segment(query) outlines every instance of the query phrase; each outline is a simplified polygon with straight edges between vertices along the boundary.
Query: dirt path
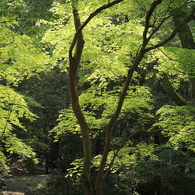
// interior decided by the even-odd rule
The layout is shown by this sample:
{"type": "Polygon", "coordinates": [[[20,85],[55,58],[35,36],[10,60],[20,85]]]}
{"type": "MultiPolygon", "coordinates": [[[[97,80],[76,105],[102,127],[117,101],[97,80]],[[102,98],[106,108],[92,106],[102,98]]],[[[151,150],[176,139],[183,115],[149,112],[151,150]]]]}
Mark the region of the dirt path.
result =
{"type": "Polygon", "coordinates": [[[47,179],[48,175],[34,175],[32,176],[18,176],[14,177],[6,178],[6,184],[7,188],[6,191],[2,191],[3,195],[24,195],[29,192],[30,192],[30,190],[36,187],[37,187],[40,182],[48,180],[47,179]]]}

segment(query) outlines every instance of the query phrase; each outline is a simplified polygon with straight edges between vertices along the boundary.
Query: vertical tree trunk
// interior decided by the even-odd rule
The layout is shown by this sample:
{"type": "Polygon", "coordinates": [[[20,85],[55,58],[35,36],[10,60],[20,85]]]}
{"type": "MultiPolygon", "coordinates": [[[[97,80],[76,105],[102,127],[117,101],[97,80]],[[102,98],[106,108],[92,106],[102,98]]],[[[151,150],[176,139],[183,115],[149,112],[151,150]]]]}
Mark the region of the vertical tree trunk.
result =
{"type": "Polygon", "coordinates": [[[130,82],[132,78],[134,71],[135,71],[142,60],[146,52],[145,51],[144,45],[136,57],[134,61],[134,62],[133,66],[129,69],[127,77],[121,94],[115,112],[107,125],[106,132],[106,136],[103,154],[102,157],[99,168],[96,183],[95,189],[96,191],[96,195],[102,195],[102,190],[103,184],[105,180],[104,170],[107,160],[108,154],[110,149],[110,145],[112,133],[112,129],[121,111],[123,103],[125,99],[126,94],[128,90],[130,82]]]}
{"type": "Polygon", "coordinates": [[[91,148],[89,130],[85,117],[81,109],[79,102],[78,92],[77,85],[77,72],[79,68],[81,58],[84,45],[82,30],[89,22],[89,21],[99,13],[104,10],[117,4],[123,1],[124,0],[116,0],[112,2],[109,2],[106,4],[97,9],[92,13],[90,15],[85,22],[81,25],[79,14],[77,9],[78,5],[78,0],[72,0],[72,7],[74,19],[75,28],[76,32],[73,40],[71,45],[69,49],[69,81],[68,79],[69,86],[70,96],[72,108],[80,126],[81,130],[82,139],[83,145],[84,159],[83,168],[83,172],[81,177],[81,181],[83,186],[85,195],[92,195],[93,191],[91,185],[90,173],[91,165],[91,148]],[[73,53],[73,49],[75,48],[74,55],[73,53]]]}
{"type": "MultiPolygon", "coordinates": [[[[195,44],[193,36],[191,30],[187,21],[186,22],[182,22],[185,17],[186,17],[188,13],[184,11],[181,10],[183,9],[176,9],[172,14],[173,21],[175,25],[176,26],[177,26],[182,23],[182,24],[179,30],[178,31],[178,35],[181,41],[181,44],[183,48],[190,49],[195,49],[195,44]]],[[[195,73],[191,73],[190,75],[189,73],[189,79],[191,83],[192,91],[192,97],[195,102],[195,73]]],[[[188,9],[186,5],[185,10],[187,10],[188,9]]]]}
{"type": "MultiPolygon", "coordinates": [[[[69,76],[68,81],[70,96],[71,101],[72,109],[77,119],[80,126],[82,139],[83,151],[84,160],[83,165],[83,169],[81,177],[81,183],[82,183],[85,195],[93,195],[93,191],[92,190],[90,177],[91,161],[91,147],[89,131],[88,125],[86,121],[85,117],[81,109],[79,101],[77,85],[77,72],[79,68],[80,64],[80,60],[81,58],[84,45],[84,43],[82,31],[80,31],[77,36],[73,45],[75,48],[74,54],[72,54],[72,50],[70,48],[69,57],[69,76]]],[[[77,31],[81,25],[79,14],[77,8],[78,4],[78,0],[72,0],[72,7],[74,19],[75,29],[77,31]]]]}
{"type": "MultiPolygon", "coordinates": [[[[109,2],[97,9],[92,13],[89,16],[83,23],[81,26],[81,24],[77,8],[78,0],[72,0],[72,4],[74,20],[76,32],[73,40],[71,45],[69,49],[69,63],[70,61],[69,70],[69,86],[71,102],[72,108],[80,126],[83,144],[84,157],[83,172],[81,179],[83,186],[85,195],[92,195],[93,191],[91,187],[90,173],[91,155],[91,146],[90,142],[89,129],[83,113],[80,106],[79,101],[77,86],[76,79],[77,81],[77,70],[79,69],[80,61],[82,54],[84,43],[82,31],[89,21],[99,13],[108,8],[123,1],[124,0],[116,0],[112,2],[109,2]],[[72,53],[74,49],[74,54],[72,53]]],[[[150,27],[150,20],[157,6],[161,4],[162,0],[156,0],[151,4],[150,8],[146,14],[145,23],[143,34],[143,39],[139,50],[136,55],[135,60],[131,68],[129,69],[125,83],[118,102],[116,109],[107,126],[106,131],[106,135],[104,149],[98,172],[95,188],[95,195],[102,195],[102,189],[103,185],[106,175],[104,171],[107,160],[108,154],[110,150],[110,145],[112,134],[112,129],[121,111],[124,100],[132,77],[134,72],[137,68],[146,53],[154,49],[161,47],[174,38],[180,26],[178,25],[167,38],[163,41],[157,44],[147,48],[148,44],[150,40],[160,28],[162,24],[166,21],[165,17],[152,32],[148,32],[150,27]]],[[[188,19],[186,17],[186,22],[188,19]]]]}

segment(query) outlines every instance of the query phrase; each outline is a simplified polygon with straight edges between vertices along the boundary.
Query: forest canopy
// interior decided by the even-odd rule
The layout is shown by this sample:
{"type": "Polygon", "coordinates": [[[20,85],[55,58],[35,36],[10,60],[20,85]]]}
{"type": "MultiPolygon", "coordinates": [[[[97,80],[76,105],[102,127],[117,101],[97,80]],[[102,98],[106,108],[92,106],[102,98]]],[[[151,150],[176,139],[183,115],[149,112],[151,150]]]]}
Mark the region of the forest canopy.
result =
{"type": "MultiPolygon", "coordinates": [[[[35,0],[1,0],[0,5],[0,146],[0,174],[10,171],[11,164],[19,159],[25,162],[25,169],[32,173],[36,172],[36,166],[44,163],[46,174],[50,171],[51,167],[60,169],[65,176],[59,180],[68,188],[59,187],[59,193],[70,194],[100,195],[105,194],[168,194],[194,194],[195,179],[194,165],[195,149],[195,52],[194,32],[195,28],[195,1],[187,0],[115,0],[111,1],[103,0],[90,1],[86,0],[45,0],[41,1],[35,0]]],[[[37,193],[48,194],[52,192],[52,182],[61,183],[54,180],[37,189],[37,193]]]]}

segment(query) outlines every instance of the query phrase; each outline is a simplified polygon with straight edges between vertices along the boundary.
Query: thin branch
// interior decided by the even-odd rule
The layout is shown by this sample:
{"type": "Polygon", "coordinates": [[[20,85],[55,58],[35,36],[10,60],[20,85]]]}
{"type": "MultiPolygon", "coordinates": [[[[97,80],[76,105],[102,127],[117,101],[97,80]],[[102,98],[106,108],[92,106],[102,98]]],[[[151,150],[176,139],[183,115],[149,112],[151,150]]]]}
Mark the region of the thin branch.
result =
{"type": "Polygon", "coordinates": [[[146,49],[145,48],[146,52],[152,51],[150,50],[156,49],[164,45],[174,38],[177,33],[183,24],[183,23],[188,22],[190,21],[195,12],[195,6],[192,10],[191,14],[178,25],[172,32],[169,37],[160,43],[157,44],[153,46],[146,49]]]}
{"type": "Polygon", "coordinates": [[[141,11],[147,12],[148,11],[145,6],[144,6],[142,2],[139,1],[141,0],[135,0],[135,1],[139,6],[139,7],[144,10],[141,11]]]}
{"type": "Polygon", "coordinates": [[[102,6],[94,11],[94,12],[90,14],[86,21],[81,25],[79,14],[77,7],[77,1],[74,5],[72,4],[73,13],[76,32],[75,34],[72,42],[69,49],[69,59],[70,63],[69,68],[69,77],[68,82],[72,107],[72,108],[80,126],[81,130],[82,139],[83,145],[84,158],[83,169],[83,173],[81,177],[81,181],[83,184],[85,194],[91,195],[92,191],[90,177],[91,154],[91,147],[90,140],[88,123],[87,122],[84,114],[81,108],[78,96],[77,81],[77,72],[79,68],[81,56],[82,56],[82,52],[84,47],[84,43],[82,31],[84,28],[90,21],[93,18],[98,14],[104,10],[111,7],[116,4],[121,2],[124,0],[116,0],[112,2],[102,6]],[[74,56],[73,54],[73,50],[75,47],[74,56]]]}
{"type": "Polygon", "coordinates": [[[104,181],[105,179],[109,173],[116,158],[119,152],[125,145],[129,140],[133,138],[136,134],[141,132],[152,133],[162,131],[167,131],[162,129],[159,129],[151,131],[143,130],[138,130],[133,133],[123,140],[123,141],[120,146],[114,153],[114,155],[110,163],[108,168],[105,173],[103,179],[104,177],[104,181]]]}
{"type": "Polygon", "coordinates": [[[171,17],[171,15],[170,15],[166,17],[162,19],[162,20],[157,27],[153,30],[151,34],[149,35],[148,39],[149,41],[152,37],[160,28],[164,23],[165,21],[171,17]]]}
{"type": "Polygon", "coordinates": [[[162,54],[170,60],[173,61],[180,62],[181,64],[181,61],[177,60],[172,58],[167,54],[160,48],[158,48],[162,54]]]}
{"type": "Polygon", "coordinates": [[[10,45],[13,43],[14,43],[15,40],[13,36],[13,40],[9,43],[3,44],[0,45],[0,48],[10,45]]]}
{"type": "Polygon", "coordinates": [[[150,8],[146,14],[145,23],[145,28],[143,34],[143,44],[146,45],[147,45],[147,44],[149,40],[147,37],[148,30],[150,26],[150,19],[153,13],[157,6],[158,5],[163,1],[161,0],[157,0],[155,1],[151,4],[150,8]]]}
{"type": "Polygon", "coordinates": [[[74,36],[73,40],[69,49],[69,57],[72,57],[72,52],[76,44],[77,40],[77,38],[79,34],[85,27],[96,15],[100,13],[106,9],[107,9],[123,1],[124,0],[116,0],[114,1],[109,3],[102,6],[97,9],[92,13],[89,16],[85,21],[77,30],[74,36]]]}
{"type": "Polygon", "coordinates": [[[121,111],[126,95],[127,91],[129,87],[130,82],[135,71],[144,57],[144,56],[147,51],[146,52],[146,47],[148,43],[147,35],[149,26],[150,19],[156,7],[156,6],[160,4],[162,0],[157,0],[152,3],[148,12],[147,13],[145,21],[146,21],[145,28],[143,34],[143,39],[140,50],[138,52],[137,56],[135,57],[133,65],[132,65],[128,71],[128,72],[124,85],[123,89],[119,98],[117,106],[114,113],[112,117],[108,123],[106,129],[106,135],[104,149],[101,160],[97,178],[96,183],[96,187],[98,184],[99,183],[104,182],[104,170],[107,159],[107,158],[109,151],[112,133],[112,130],[113,126],[117,119],[121,111]]]}

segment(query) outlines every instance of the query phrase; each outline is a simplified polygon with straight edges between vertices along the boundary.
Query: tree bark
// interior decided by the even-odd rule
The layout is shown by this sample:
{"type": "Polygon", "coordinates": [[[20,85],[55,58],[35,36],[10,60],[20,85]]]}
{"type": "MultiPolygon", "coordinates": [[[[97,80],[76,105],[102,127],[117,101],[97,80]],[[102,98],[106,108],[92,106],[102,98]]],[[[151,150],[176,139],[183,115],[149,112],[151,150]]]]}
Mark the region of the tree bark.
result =
{"type": "Polygon", "coordinates": [[[79,101],[78,91],[77,84],[77,72],[79,68],[82,54],[84,46],[84,42],[82,30],[88,24],[90,20],[102,11],[119,3],[123,1],[124,0],[116,0],[107,4],[104,5],[97,9],[92,13],[90,15],[85,22],[81,25],[78,9],[77,10],[78,4],[78,0],[72,0],[72,7],[74,19],[75,28],[76,32],[71,45],[70,44],[69,53],[69,73],[68,82],[72,109],[77,119],[80,126],[81,131],[83,148],[84,158],[83,169],[81,179],[85,195],[93,195],[93,190],[92,190],[90,174],[91,164],[91,147],[89,131],[88,124],[82,111],[79,101]],[[74,53],[73,55],[73,50],[75,47],[74,53]]]}
{"type": "MultiPolygon", "coordinates": [[[[92,195],[93,191],[91,185],[90,175],[91,155],[91,148],[89,132],[89,128],[84,115],[81,109],[79,102],[78,92],[77,87],[77,72],[79,68],[81,58],[84,45],[84,43],[82,31],[92,18],[102,11],[110,7],[123,1],[124,0],[116,0],[102,6],[89,15],[86,21],[81,25],[77,8],[78,0],[72,0],[73,4],[73,13],[76,32],[73,40],[71,45],[69,49],[69,88],[72,108],[80,126],[83,144],[84,160],[83,169],[83,173],[81,179],[83,186],[85,195],[92,195]]],[[[162,46],[168,42],[173,39],[177,32],[180,27],[180,25],[177,26],[167,38],[163,41],[151,47],[147,47],[150,40],[160,28],[163,23],[165,22],[166,18],[162,19],[161,23],[150,33],[148,32],[150,27],[150,20],[157,6],[161,4],[162,0],[156,0],[151,4],[150,8],[146,14],[145,23],[143,34],[143,38],[140,49],[138,51],[132,66],[128,71],[126,80],[122,91],[115,111],[106,128],[106,135],[104,149],[102,157],[100,164],[96,182],[95,187],[95,195],[102,195],[102,189],[105,178],[107,174],[104,173],[105,166],[107,161],[108,154],[110,149],[110,145],[112,134],[112,129],[121,111],[124,100],[132,77],[134,72],[137,68],[147,52],[162,46]]],[[[185,21],[189,20],[186,17],[185,21]]]]}
{"type": "MultiPolygon", "coordinates": [[[[104,149],[97,177],[95,191],[96,189],[96,195],[102,195],[102,188],[105,178],[105,176],[108,174],[104,174],[104,169],[106,164],[107,158],[109,151],[110,144],[112,133],[112,128],[117,119],[119,115],[126,95],[132,76],[134,72],[137,68],[144,57],[146,53],[154,49],[156,49],[164,45],[175,37],[176,34],[179,29],[181,24],[178,25],[166,39],[161,42],[156,44],[156,45],[149,47],[147,47],[150,40],[160,28],[163,23],[164,23],[166,19],[162,19],[162,21],[149,35],[148,31],[150,26],[150,20],[153,13],[158,5],[161,4],[162,0],[156,0],[151,4],[150,8],[146,14],[145,20],[145,24],[143,34],[143,40],[141,46],[141,48],[135,58],[135,60],[132,66],[129,70],[127,76],[121,95],[119,99],[117,107],[113,116],[110,120],[107,126],[106,131],[106,136],[104,149]]],[[[191,16],[192,12],[189,16],[185,18],[182,22],[188,21],[191,16]]]]}
{"type": "MultiPolygon", "coordinates": [[[[182,47],[182,48],[191,49],[195,49],[195,44],[194,40],[193,35],[189,26],[188,21],[184,22],[183,22],[179,30],[178,31],[178,35],[180,39],[182,47]]],[[[176,26],[180,24],[187,15],[187,12],[180,9],[176,9],[172,14],[173,21],[175,25],[176,26]]],[[[191,73],[190,75],[189,73],[189,79],[191,83],[192,91],[192,97],[195,102],[195,73],[191,73]]],[[[185,6],[185,10],[187,10],[187,6],[185,6]]]]}
{"type": "Polygon", "coordinates": [[[103,154],[102,157],[99,168],[96,183],[95,189],[96,191],[96,195],[102,195],[102,190],[103,184],[105,180],[104,169],[106,164],[109,151],[112,134],[112,129],[121,111],[123,103],[125,99],[126,94],[131,80],[134,72],[135,71],[142,60],[144,56],[145,52],[145,50],[146,49],[142,48],[136,58],[132,67],[129,69],[127,77],[125,82],[124,87],[120,96],[115,112],[107,125],[106,130],[106,136],[103,154]]]}
{"type": "Polygon", "coordinates": [[[171,83],[169,80],[169,79],[166,73],[164,73],[161,75],[162,77],[160,80],[165,91],[169,97],[176,105],[180,106],[184,106],[188,104],[186,100],[176,92],[171,83]]]}
{"type": "MultiPolygon", "coordinates": [[[[68,80],[70,96],[72,108],[79,124],[80,126],[82,139],[83,151],[84,160],[83,165],[83,171],[81,177],[81,182],[83,186],[84,192],[87,195],[92,195],[93,193],[91,185],[90,177],[91,159],[91,147],[89,131],[88,125],[86,121],[85,117],[81,109],[79,101],[77,85],[77,72],[79,68],[81,58],[84,45],[84,43],[82,31],[81,30],[76,38],[76,43],[74,55],[72,57],[72,50],[69,54],[69,64],[70,62],[69,71],[69,76],[68,80]]],[[[81,25],[79,14],[77,9],[78,1],[74,1],[73,3],[72,1],[72,7],[73,11],[74,21],[76,31],[78,30],[81,25]]]]}

